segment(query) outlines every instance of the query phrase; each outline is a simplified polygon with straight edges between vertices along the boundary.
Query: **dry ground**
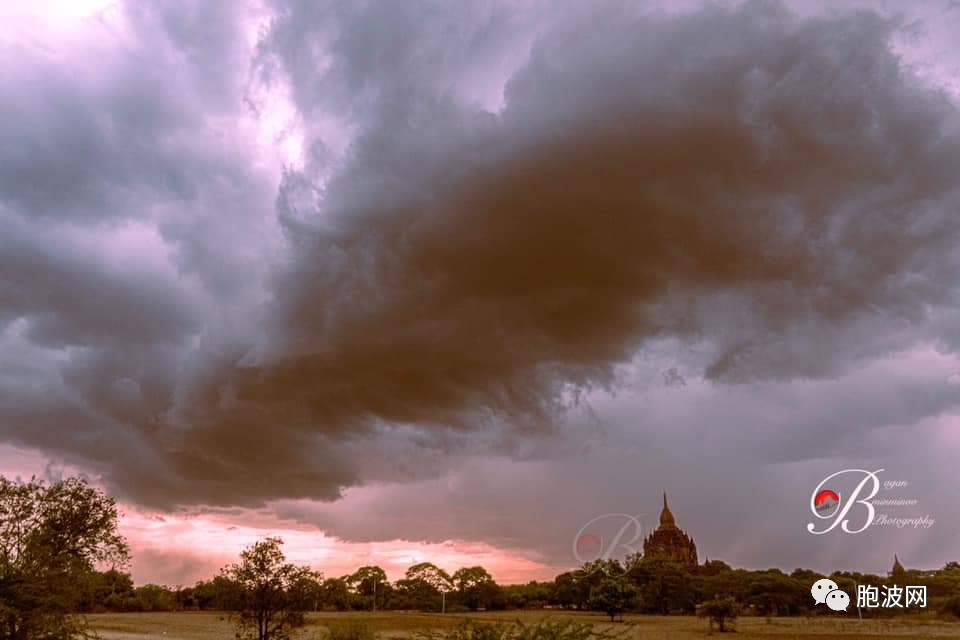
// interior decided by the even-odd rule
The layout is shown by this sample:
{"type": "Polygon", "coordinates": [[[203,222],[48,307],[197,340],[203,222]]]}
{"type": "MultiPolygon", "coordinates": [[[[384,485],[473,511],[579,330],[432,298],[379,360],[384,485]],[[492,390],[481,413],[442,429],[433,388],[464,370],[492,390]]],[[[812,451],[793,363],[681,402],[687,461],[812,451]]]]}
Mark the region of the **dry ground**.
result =
{"type": "MultiPolygon", "coordinates": [[[[737,620],[737,634],[712,634],[711,638],[733,640],[756,638],[764,640],[827,640],[833,638],[854,639],[960,638],[960,624],[922,618],[882,621],[833,618],[776,618],[770,619],[745,617],[737,620]]],[[[441,628],[455,625],[466,617],[484,620],[523,621],[529,623],[548,617],[552,619],[568,618],[580,621],[606,625],[606,617],[595,614],[549,611],[535,611],[464,614],[376,613],[320,613],[310,615],[308,625],[299,636],[304,640],[322,637],[322,628],[328,624],[349,621],[361,621],[376,631],[383,640],[405,638],[415,630],[441,628]]],[[[234,638],[233,628],[227,614],[200,612],[105,614],[90,616],[91,625],[105,638],[111,640],[227,640],[234,638]]],[[[629,628],[623,640],[681,640],[704,639],[709,637],[705,621],[691,617],[626,616],[627,625],[616,624],[616,628],[629,628]]]]}

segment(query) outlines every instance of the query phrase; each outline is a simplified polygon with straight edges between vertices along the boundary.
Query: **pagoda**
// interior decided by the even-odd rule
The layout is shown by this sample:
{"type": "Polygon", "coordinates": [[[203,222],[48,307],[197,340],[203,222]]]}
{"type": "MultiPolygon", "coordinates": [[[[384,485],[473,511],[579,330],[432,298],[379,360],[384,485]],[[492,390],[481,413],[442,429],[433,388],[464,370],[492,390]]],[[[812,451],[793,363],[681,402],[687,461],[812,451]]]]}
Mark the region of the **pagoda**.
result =
{"type": "Polygon", "coordinates": [[[676,525],[675,519],[668,505],[666,491],[663,495],[663,508],[660,515],[660,523],[658,528],[644,540],[644,558],[650,559],[657,558],[677,563],[691,569],[697,567],[698,561],[696,546],[692,538],[676,525]]]}

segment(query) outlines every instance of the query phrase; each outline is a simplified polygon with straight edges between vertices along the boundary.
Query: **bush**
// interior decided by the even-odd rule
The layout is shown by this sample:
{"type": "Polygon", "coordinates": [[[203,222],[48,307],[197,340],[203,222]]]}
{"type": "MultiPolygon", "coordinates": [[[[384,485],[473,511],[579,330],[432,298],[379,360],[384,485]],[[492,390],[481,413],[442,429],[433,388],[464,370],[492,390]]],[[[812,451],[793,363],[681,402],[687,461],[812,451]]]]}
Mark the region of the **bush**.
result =
{"type": "Polygon", "coordinates": [[[441,631],[421,631],[414,634],[418,640],[614,640],[630,630],[626,628],[619,632],[603,630],[595,630],[592,624],[575,623],[570,621],[550,621],[544,620],[532,625],[525,624],[519,621],[512,623],[489,623],[466,620],[455,628],[441,631]]]}
{"type": "Polygon", "coordinates": [[[369,627],[362,623],[355,621],[351,621],[329,625],[327,629],[326,640],[376,640],[376,635],[369,627]]]}
{"type": "Polygon", "coordinates": [[[941,614],[960,618],[960,596],[954,596],[945,600],[938,610],[941,614]]]}
{"type": "Polygon", "coordinates": [[[710,629],[716,623],[720,632],[733,631],[732,621],[735,620],[739,612],[739,606],[736,600],[730,596],[726,598],[715,599],[704,602],[699,613],[700,617],[707,617],[710,622],[710,629]]]}

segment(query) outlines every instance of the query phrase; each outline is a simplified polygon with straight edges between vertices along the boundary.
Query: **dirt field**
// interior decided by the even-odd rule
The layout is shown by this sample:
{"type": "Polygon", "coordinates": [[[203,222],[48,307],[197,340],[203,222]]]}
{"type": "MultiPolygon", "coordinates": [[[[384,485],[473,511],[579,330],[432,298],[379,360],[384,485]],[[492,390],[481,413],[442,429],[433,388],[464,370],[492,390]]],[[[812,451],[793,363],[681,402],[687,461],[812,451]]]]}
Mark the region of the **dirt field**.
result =
{"type": "MultiPolygon", "coordinates": [[[[960,638],[960,624],[931,620],[858,621],[854,619],[798,618],[775,618],[770,620],[745,617],[737,621],[737,633],[730,635],[715,634],[710,637],[728,637],[733,640],[745,638],[762,638],[766,640],[789,640],[807,638],[817,640],[871,638],[960,638]]],[[[523,621],[529,623],[548,617],[554,619],[566,618],[606,625],[606,618],[600,615],[547,611],[527,611],[447,615],[387,612],[383,613],[329,613],[311,614],[308,625],[299,635],[304,640],[321,639],[323,627],[332,622],[358,620],[368,625],[384,639],[407,637],[414,630],[448,627],[457,624],[466,617],[484,620],[523,621]]],[[[227,640],[234,637],[233,628],[226,614],[199,612],[180,613],[126,614],[103,614],[89,617],[92,625],[105,639],[112,640],[162,639],[167,640],[227,640]]],[[[708,637],[705,621],[691,617],[626,616],[630,631],[623,640],[684,640],[708,637]]]]}

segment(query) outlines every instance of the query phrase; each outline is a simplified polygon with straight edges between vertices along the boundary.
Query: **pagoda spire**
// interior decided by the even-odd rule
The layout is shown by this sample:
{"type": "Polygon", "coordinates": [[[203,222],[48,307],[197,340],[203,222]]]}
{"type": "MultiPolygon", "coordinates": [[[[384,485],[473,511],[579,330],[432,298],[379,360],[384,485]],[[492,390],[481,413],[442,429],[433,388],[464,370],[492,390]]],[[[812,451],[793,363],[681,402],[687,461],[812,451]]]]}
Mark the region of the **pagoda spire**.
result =
{"type": "Polygon", "coordinates": [[[666,493],[664,490],[663,495],[663,509],[660,515],[660,527],[675,527],[675,520],[673,515],[669,508],[666,493]]]}
{"type": "Polygon", "coordinates": [[[897,554],[895,554],[894,563],[890,575],[895,577],[902,576],[906,573],[905,569],[898,559],[897,554]]]}

